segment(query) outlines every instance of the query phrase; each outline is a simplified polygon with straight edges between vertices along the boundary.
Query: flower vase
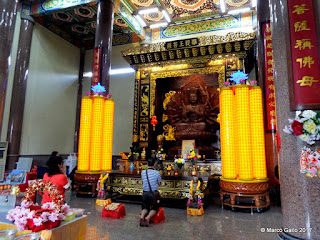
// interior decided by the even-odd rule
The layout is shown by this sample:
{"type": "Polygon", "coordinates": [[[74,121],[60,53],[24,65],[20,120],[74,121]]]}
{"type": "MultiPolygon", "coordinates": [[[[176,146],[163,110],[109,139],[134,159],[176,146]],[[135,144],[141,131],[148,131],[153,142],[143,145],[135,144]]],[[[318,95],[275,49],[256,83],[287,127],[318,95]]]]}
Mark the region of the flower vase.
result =
{"type": "Polygon", "coordinates": [[[130,172],[133,172],[134,170],[134,165],[132,161],[129,167],[130,172]]]}

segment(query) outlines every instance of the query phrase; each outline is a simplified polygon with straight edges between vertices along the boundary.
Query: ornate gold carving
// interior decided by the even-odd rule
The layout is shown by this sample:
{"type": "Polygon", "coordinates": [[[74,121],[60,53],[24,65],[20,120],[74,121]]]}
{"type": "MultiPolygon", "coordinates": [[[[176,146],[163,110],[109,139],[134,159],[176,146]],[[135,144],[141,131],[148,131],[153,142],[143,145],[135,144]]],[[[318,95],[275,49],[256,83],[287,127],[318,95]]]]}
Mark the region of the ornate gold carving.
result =
{"type": "MultiPolygon", "coordinates": [[[[135,79],[135,85],[134,102],[134,111],[133,128],[133,135],[138,134],[138,103],[139,87],[139,79],[137,79],[139,78],[135,79]]],[[[137,76],[140,76],[140,72],[138,69],[136,77],[137,76]]]]}
{"type": "Polygon", "coordinates": [[[215,46],[211,45],[208,47],[209,54],[212,54],[210,55],[214,54],[215,48],[215,46]]]}
{"type": "Polygon", "coordinates": [[[220,55],[223,51],[223,45],[219,44],[220,45],[217,45],[216,49],[217,47],[217,51],[220,55]]]}
{"type": "Polygon", "coordinates": [[[163,114],[162,117],[162,122],[166,122],[168,120],[168,116],[165,114],[163,114]]]}
{"type": "MultiPolygon", "coordinates": [[[[230,59],[230,52],[229,54],[225,53],[226,54],[216,55],[218,54],[212,55],[211,60],[226,60],[230,59]]],[[[232,57],[237,58],[245,58],[247,54],[244,50],[243,52],[239,52],[232,54],[232,57]]],[[[207,64],[210,65],[210,62],[207,64]]]]}
{"type": "Polygon", "coordinates": [[[148,70],[147,72],[145,69],[142,69],[141,72],[141,79],[148,78],[149,76],[148,70]]]}
{"type": "Polygon", "coordinates": [[[140,55],[140,59],[143,64],[144,62],[145,64],[146,60],[144,55],[140,55]]]}
{"type": "MultiPolygon", "coordinates": [[[[142,195],[142,182],[141,178],[137,178],[123,177],[120,175],[112,175],[110,181],[110,186],[108,186],[108,191],[114,192],[125,195],[142,195]]],[[[187,198],[190,190],[190,180],[167,180],[163,179],[159,187],[159,191],[162,198],[166,198],[181,199],[187,198]]],[[[205,180],[203,188],[206,188],[207,183],[205,180]]]]}
{"type": "Polygon", "coordinates": [[[143,141],[148,141],[148,124],[140,124],[140,141],[145,142],[143,141]]]}
{"type": "Polygon", "coordinates": [[[163,107],[165,111],[167,108],[168,107],[166,107],[169,102],[170,102],[171,98],[171,97],[175,95],[176,91],[169,91],[169,92],[165,94],[165,100],[163,102],[163,107]]]}
{"type": "Polygon", "coordinates": [[[174,77],[183,76],[188,76],[196,74],[211,74],[215,72],[219,74],[218,78],[219,86],[222,87],[225,80],[225,66],[215,66],[211,67],[201,68],[190,69],[178,71],[151,73],[150,76],[150,117],[154,115],[155,111],[155,107],[154,104],[155,100],[156,80],[158,78],[174,77]]]}
{"type": "Polygon", "coordinates": [[[192,51],[193,57],[197,57],[199,52],[199,49],[197,48],[192,48],[192,51]]]}
{"type": "Polygon", "coordinates": [[[162,59],[165,61],[166,59],[167,61],[167,53],[165,52],[161,52],[162,59]]]}
{"type": "Polygon", "coordinates": [[[134,134],[133,137],[133,142],[138,142],[138,135],[134,134]]]}
{"type": "Polygon", "coordinates": [[[241,46],[240,42],[236,42],[234,43],[235,51],[238,52],[241,50],[241,46]]]}
{"type": "Polygon", "coordinates": [[[184,49],[184,53],[186,58],[189,58],[190,56],[190,49],[184,49]]]}
{"type": "MultiPolygon", "coordinates": [[[[207,56],[202,56],[186,58],[182,59],[171,60],[156,62],[149,63],[139,64],[140,67],[147,68],[164,68],[162,67],[171,68],[169,69],[164,69],[162,70],[167,70],[180,69],[175,67],[175,66],[183,64],[189,64],[191,65],[187,68],[191,68],[192,67],[191,64],[193,65],[197,63],[206,63],[211,60],[211,58],[217,56],[215,55],[205,55],[207,56]]],[[[191,54],[191,49],[190,52],[191,54]]],[[[164,53],[166,52],[161,52],[164,53]]]]}
{"type": "Polygon", "coordinates": [[[140,142],[139,145],[141,148],[147,148],[148,146],[148,142],[140,142]]]}
{"type": "Polygon", "coordinates": [[[254,40],[246,40],[248,41],[244,41],[243,45],[244,43],[244,48],[245,50],[249,50],[252,46],[254,44],[254,40]]]}
{"type": "Polygon", "coordinates": [[[149,52],[147,55],[148,62],[152,62],[153,58],[152,60],[152,56],[149,52]]]}
{"type": "Polygon", "coordinates": [[[140,112],[140,116],[148,116],[149,114],[149,85],[141,85],[141,89],[140,104],[141,107],[140,112]]]}
{"type": "MultiPolygon", "coordinates": [[[[215,44],[240,41],[254,39],[256,34],[256,32],[249,33],[241,32],[237,32],[235,33],[228,33],[227,35],[223,36],[212,35],[210,36],[203,36],[199,38],[199,46],[213,45],[215,44]]],[[[147,47],[139,47],[141,46],[134,47],[124,51],[122,51],[123,56],[134,55],[146,53],[159,52],[165,51],[167,50],[165,47],[165,42],[162,42],[158,43],[152,44],[147,47]]]]}
{"type": "Polygon", "coordinates": [[[243,59],[239,59],[238,62],[238,69],[243,69],[243,59]]]}
{"type": "Polygon", "coordinates": [[[171,60],[174,59],[175,53],[174,55],[174,51],[170,50],[169,53],[169,57],[171,60]]]}
{"type": "Polygon", "coordinates": [[[202,56],[206,55],[206,49],[208,48],[204,47],[200,47],[200,53],[202,56]]]}
{"type": "Polygon", "coordinates": [[[136,79],[140,79],[140,70],[137,70],[136,73],[136,79]]]}
{"type": "Polygon", "coordinates": [[[172,125],[166,124],[167,125],[163,126],[163,131],[164,129],[163,135],[167,141],[174,141],[176,140],[174,136],[174,131],[175,133],[176,128],[171,126],[172,125]]]}
{"type": "Polygon", "coordinates": [[[160,60],[160,56],[159,53],[154,53],[155,60],[158,61],[160,60]]]}
{"type": "Polygon", "coordinates": [[[141,80],[141,84],[149,84],[150,83],[150,79],[148,77],[147,79],[143,79],[141,80]]]}
{"type": "Polygon", "coordinates": [[[176,50],[177,58],[182,58],[182,50],[178,50],[180,49],[176,50]]]}
{"type": "Polygon", "coordinates": [[[226,43],[225,46],[226,51],[229,53],[232,51],[232,44],[230,43],[226,43]]]}

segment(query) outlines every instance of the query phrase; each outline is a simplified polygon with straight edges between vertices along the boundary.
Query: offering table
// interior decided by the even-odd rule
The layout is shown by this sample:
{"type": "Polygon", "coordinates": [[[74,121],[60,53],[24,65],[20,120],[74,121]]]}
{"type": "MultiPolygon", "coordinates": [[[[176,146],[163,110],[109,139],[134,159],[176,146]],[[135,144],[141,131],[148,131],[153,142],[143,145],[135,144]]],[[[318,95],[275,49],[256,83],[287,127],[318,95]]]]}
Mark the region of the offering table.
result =
{"type": "MultiPolygon", "coordinates": [[[[203,183],[202,190],[206,189],[209,177],[214,174],[215,178],[219,178],[219,175],[221,175],[221,167],[220,162],[214,161],[219,167],[215,167],[213,163],[207,162],[201,162],[197,163],[198,170],[196,176],[192,176],[186,163],[185,168],[181,170],[178,176],[174,176],[174,171],[166,171],[167,166],[173,164],[173,161],[167,160],[163,162],[164,170],[160,171],[162,181],[159,187],[159,191],[162,198],[173,199],[187,199],[190,191],[190,182],[196,177],[202,179],[203,183]]],[[[111,196],[115,193],[122,195],[142,196],[142,188],[141,169],[130,172],[128,168],[129,165],[126,160],[118,160],[118,166],[123,169],[123,171],[117,170],[112,171],[109,175],[107,191],[111,196]],[[121,167],[121,164],[126,165],[121,167]]],[[[141,161],[144,165],[148,162],[138,160],[138,165],[141,161]]],[[[137,162],[134,163],[137,165],[137,162]]]]}

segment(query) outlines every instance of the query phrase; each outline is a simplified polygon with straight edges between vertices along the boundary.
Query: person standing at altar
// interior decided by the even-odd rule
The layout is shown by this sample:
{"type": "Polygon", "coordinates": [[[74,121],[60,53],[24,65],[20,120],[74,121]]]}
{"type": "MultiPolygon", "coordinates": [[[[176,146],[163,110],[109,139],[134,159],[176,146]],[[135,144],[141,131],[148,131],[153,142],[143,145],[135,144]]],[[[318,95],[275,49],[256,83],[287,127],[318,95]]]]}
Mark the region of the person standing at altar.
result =
{"type": "Polygon", "coordinates": [[[141,176],[143,183],[143,199],[142,210],[140,218],[140,226],[150,226],[149,223],[151,218],[156,215],[157,212],[159,208],[160,199],[160,195],[158,189],[158,187],[161,181],[161,177],[159,172],[154,169],[155,167],[155,158],[152,158],[148,160],[148,169],[142,171],[141,176]]]}
{"type": "MultiPolygon", "coordinates": [[[[55,184],[60,193],[63,197],[63,201],[65,198],[65,190],[71,189],[70,188],[70,184],[67,178],[66,174],[66,170],[62,157],[58,156],[51,156],[47,163],[48,168],[48,172],[44,175],[43,180],[45,182],[50,182],[55,184]]],[[[44,192],[42,200],[42,204],[53,201],[52,200],[51,196],[50,198],[47,192],[44,192]]]]}

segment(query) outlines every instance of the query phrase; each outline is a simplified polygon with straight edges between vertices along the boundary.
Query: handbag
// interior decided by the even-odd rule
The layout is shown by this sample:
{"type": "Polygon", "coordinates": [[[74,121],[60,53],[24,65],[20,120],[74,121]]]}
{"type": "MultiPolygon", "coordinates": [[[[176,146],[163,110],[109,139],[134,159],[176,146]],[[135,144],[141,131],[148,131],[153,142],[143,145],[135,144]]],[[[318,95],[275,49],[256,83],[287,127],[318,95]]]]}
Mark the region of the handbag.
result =
{"type": "Polygon", "coordinates": [[[150,191],[153,197],[157,204],[158,203],[160,202],[160,195],[158,191],[157,192],[156,196],[154,196],[154,192],[153,192],[149,181],[148,174],[147,170],[148,172],[148,170],[147,168],[146,173],[147,180],[149,187],[150,191]]]}

